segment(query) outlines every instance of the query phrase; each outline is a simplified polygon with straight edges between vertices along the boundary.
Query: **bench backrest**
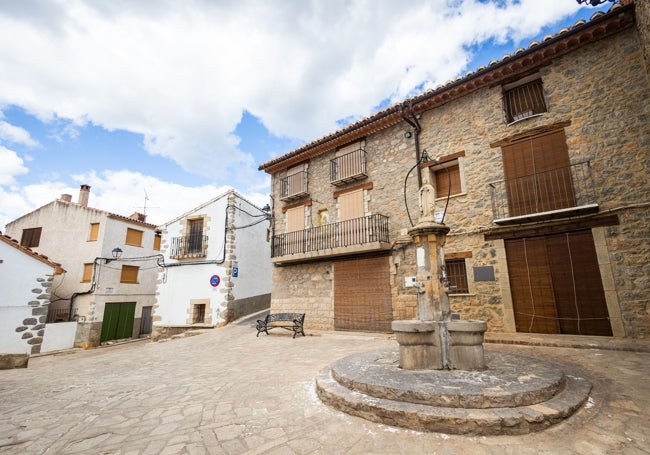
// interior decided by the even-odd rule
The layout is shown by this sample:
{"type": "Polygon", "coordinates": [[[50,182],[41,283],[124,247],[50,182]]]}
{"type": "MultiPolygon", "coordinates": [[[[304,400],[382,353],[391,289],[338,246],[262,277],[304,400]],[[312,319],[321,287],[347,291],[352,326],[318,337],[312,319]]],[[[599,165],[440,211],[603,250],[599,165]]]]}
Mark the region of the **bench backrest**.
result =
{"type": "Polygon", "coordinates": [[[277,313],[275,314],[268,314],[266,318],[266,322],[268,323],[276,321],[290,321],[299,320],[301,323],[304,322],[305,313],[277,313]]]}

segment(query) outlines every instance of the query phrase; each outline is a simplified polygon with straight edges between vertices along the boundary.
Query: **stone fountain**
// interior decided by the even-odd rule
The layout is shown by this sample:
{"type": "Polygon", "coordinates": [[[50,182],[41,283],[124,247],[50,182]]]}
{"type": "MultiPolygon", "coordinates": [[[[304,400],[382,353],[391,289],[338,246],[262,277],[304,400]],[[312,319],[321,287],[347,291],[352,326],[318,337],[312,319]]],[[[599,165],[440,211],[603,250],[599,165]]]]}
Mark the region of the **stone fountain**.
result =
{"type": "Polygon", "coordinates": [[[430,184],[424,184],[420,191],[420,217],[417,225],[408,231],[416,246],[417,269],[416,283],[418,304],[418,320],[393,320],[392,327],[399,345],[400,367],[407,370],[436,369],[481,370],[486,368],[483,349],[484,334],[488,325],[483,321],[452,320],[448,295],[448,286],[443,251],[449,227],[436,221],[433,211],[434,189],[430,184]]]}
{"type": "Polygon", "coordinates": [[[375,422],[417,430],[470,435],[524,434],[544,429],[570,416],[586,402],[592,385],[577,373],[565,374],[564,368],[547,361],[498,350],[484,352],[483,343],[487,326],[485,321],[453,319],[450,309],[443,249],[449,228],[436,220],[432,210],[434,197],[433,188],[426,183],[420,192],[420,219],[409,232],[416,248],[417,260],[416,282],[418,305],[418,319],[393,321],[392,326],[399,348],[352,355],[339,360],[321,371],[316,378],[316,391],[323,402],[341,411],[375,422]]]}

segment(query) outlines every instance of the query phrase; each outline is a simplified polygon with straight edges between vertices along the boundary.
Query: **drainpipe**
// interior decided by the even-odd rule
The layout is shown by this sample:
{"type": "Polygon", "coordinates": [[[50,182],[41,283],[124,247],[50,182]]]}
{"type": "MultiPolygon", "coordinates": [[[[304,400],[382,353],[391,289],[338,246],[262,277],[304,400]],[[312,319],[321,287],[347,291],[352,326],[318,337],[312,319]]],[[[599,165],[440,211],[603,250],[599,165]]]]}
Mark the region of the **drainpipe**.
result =
{"type": "MultiPolygon", "coordinates": [[[[410,101],[408,107],[411,118],[410,120],[403,112],[403,105],[399,105],[399,113],[403,120],[407,122],[413,129],[414,134],[415,150],[415,156],[416,164],[418,167],[421,160],[420,152],[419,135],[421,130],[421,126],[417,118],[413,112],[412,101],[410,101]]],[[[422,188],[422,178],[421,173],[419,167],[418,169],[417,175],[418,179],[418,188],[422,188]]]]}

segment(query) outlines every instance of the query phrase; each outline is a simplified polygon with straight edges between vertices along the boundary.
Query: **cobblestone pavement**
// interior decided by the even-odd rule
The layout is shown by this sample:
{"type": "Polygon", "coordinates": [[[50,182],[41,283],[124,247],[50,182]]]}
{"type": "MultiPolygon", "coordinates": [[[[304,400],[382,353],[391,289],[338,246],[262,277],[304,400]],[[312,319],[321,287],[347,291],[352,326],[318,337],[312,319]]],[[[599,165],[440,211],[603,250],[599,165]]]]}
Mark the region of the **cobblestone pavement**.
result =
{"type": "Polygon", "coordinates": [[[485,344],[486,348],[537,356],[567,365],[567,371],[584,374],[595,385],[588,403],[573,417],[542,432],[520,436],[468,437],[411,431],[369,422],[328,408],[316,396],[314,379],[318,371],[336,360],[353,353],[396,346],[390,336],[336,332],[320,332],[292,340],[290,332],[278,331],[256,338],[251,323],[240,323],[194,336],[162,342],[138,342],[84,351],[80,350],[32,358],[27,369],[0,370],[0,453],[25,454],[290,454],[328,453],[339,454],[468,454],[650,454],[650,353],[593,349],[485,344]]]}

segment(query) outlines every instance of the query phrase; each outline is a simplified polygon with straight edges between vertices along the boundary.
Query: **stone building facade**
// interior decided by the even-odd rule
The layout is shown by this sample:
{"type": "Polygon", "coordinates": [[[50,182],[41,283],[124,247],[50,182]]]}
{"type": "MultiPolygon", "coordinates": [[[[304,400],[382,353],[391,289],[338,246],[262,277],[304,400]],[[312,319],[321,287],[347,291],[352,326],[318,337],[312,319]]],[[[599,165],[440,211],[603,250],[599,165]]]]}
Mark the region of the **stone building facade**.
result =
{"type": "Polygon", "coordinates": [[[417,291],[410,280],[415,275],[417,252],[407,232],[419,216],[419,187],[430,185],[437,191],[430,207],[437,219],[451,228],[445,244],[446,274],[451,274],[450,306],[464,319],[485,319],[489,331],[581,334],[644,338],[650,331],[649,285],[650,227],[647,222],[650,197],[650,88],[644,52],[648,47],[644,25],[636,22],[635,2],[626,2],[574,25],[454,81],[393,106],[259,166],[272,176],[272,260],[274,264],[271,310],[307,312],[305,327],[318,329],[389,330],[391,320],[416,318],[417,291]]]}

